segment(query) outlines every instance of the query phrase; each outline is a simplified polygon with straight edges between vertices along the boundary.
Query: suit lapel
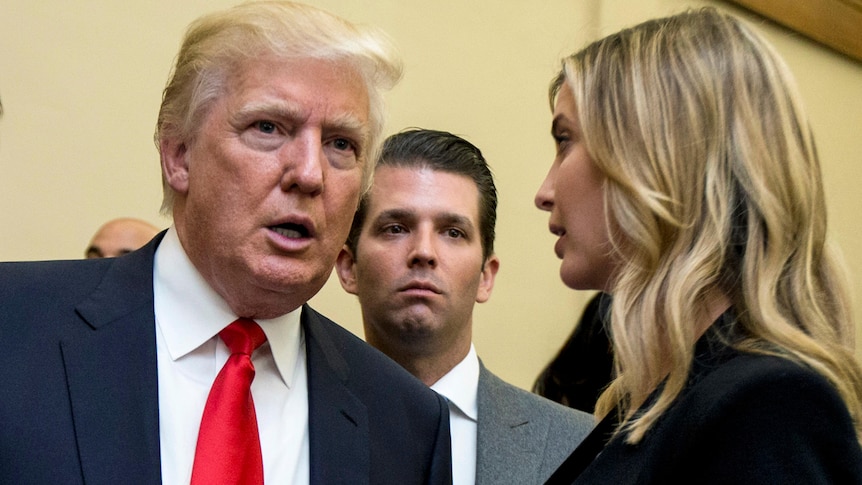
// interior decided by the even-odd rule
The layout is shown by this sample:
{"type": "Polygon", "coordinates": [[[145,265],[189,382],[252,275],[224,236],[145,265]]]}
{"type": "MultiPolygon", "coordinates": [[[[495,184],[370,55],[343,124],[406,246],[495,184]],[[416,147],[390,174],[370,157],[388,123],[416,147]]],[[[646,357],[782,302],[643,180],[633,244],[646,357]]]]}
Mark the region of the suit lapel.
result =
{"type": "Polygon", "coordinates": [[[477,398],[478,402],[477,453],[477,485],[485,483],[534,483],[538,474],[538,470],[542,457],[542,444],[546,442],[547,430],[546,418],[531,412],[509,396],[504,383],[488,371],[480,361],[480,374],[477,398]]]}
{"type": "Polygon", "coordinates": [[[366,483],[370,474],[369,437],[367,410],[365,406],[347,386],[350,370],[342,353],[345,349],[339,349],[328,328],[321,322],[322,317],[309,307],[304,305],[301,319],[305,337],[308,368],[309,419],[311,484],[315,485],[348,483],[355,484],[366,483]],[[357,477],[363,477],[366,482],[357,482],[357,477]]]}
{"type": "Polygon", "coordinates": [[[62,341],[61,345],[84,479],[88,483],[122,483],[131,477],[142,483],[160,483],[158,395],[152,280],[152,260],[158,238],[144,249],[115,261],[96,290],[75,309],[93,330],[83,336],[62,341]]]}

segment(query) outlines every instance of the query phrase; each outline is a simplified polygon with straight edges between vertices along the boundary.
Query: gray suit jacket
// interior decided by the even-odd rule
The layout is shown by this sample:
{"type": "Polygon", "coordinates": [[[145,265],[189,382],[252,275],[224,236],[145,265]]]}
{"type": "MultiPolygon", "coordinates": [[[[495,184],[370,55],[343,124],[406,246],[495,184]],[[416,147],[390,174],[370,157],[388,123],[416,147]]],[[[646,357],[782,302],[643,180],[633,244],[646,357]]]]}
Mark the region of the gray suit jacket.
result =
{"type": "Polygon", "coordinates": [[[593,415],[566,407],[506,383],[486,369],[480,362],[480,371],[477,400],[478,412],[476,485],[515,484],[542,484],[589,433],[595,423],[593,415]]]}

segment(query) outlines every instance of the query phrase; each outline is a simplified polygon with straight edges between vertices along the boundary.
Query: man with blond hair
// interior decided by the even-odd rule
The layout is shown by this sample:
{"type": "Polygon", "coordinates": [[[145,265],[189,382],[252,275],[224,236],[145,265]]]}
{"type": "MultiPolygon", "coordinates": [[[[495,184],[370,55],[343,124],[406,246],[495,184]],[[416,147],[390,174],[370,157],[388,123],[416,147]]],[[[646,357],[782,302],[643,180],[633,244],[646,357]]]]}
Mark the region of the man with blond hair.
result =
{"type": "Polygon", "coordinates": [[[0,264],[0,384],[6,390],[0,404],[0,483],[305,484],[448,484],[451,480],[447,403],[396,364],[306,304],[326,282],[344,240],[376,152],[382,125],[381,91],[400,78],[400,63],[383,35],[311,7],[285,2],[250,3],[203,17],[191,24],[164,93],[156,130],[165,194],[163,210],[173,215],[173,225],[140,250],[121,258],[59,262],[0,264]]]}

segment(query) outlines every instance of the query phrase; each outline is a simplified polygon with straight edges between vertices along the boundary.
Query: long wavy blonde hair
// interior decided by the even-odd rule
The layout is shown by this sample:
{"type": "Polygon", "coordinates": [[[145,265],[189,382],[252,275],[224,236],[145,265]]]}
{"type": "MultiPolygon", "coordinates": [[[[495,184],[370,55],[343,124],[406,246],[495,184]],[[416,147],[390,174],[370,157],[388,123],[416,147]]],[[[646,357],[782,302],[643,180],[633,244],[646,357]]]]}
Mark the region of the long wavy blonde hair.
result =
{"type": "Polygon", "coordinates": [[[703,316],[704,301],[717,292],[728,296],[737,315],[741,350],[784,356],[809,367],[831,381],[844,400],[856,425],[857,436],[862,436],[862,372],[852,352],[854,330],[846,281],[826,240],[826,209],[818,159],[809,125],[789,70],[771,46],[738,20],[709,7],[647,22],[599,40],[564,60],[562,70],[551,86],[552,105],[560,89],[572,89],[587,151],[606,175],[605,208],[614,248],[622,264],[612,283],[613,302],[611,328],[618,377],[602,395],[595,411],[601,417],[618,408],[629,443],[637,443],[674,401],[687,381],[699,332],[694,323],[703,316]],[[643,415],[634,412],[664,380],[655,403],[643,415]]]}

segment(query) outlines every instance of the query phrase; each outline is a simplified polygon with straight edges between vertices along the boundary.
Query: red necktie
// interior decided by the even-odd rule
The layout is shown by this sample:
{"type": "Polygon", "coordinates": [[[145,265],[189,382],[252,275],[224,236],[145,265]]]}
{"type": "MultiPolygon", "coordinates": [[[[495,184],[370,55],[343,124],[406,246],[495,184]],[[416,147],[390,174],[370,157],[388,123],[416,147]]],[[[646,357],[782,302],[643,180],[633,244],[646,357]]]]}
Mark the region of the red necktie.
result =
{"type": "Polygon", "coordinates": [[[263,465],[256,417],[250,387],[255,373],[250,354],[266,340],[265,334],[255,321],[239,318],[218,334],[231,351],[231,355],[217,376],[210,391],[203,414],[196,449],[191,481],[191,485],[213,485],[222,484],[241,485],[263,484],[263,465]]]}

